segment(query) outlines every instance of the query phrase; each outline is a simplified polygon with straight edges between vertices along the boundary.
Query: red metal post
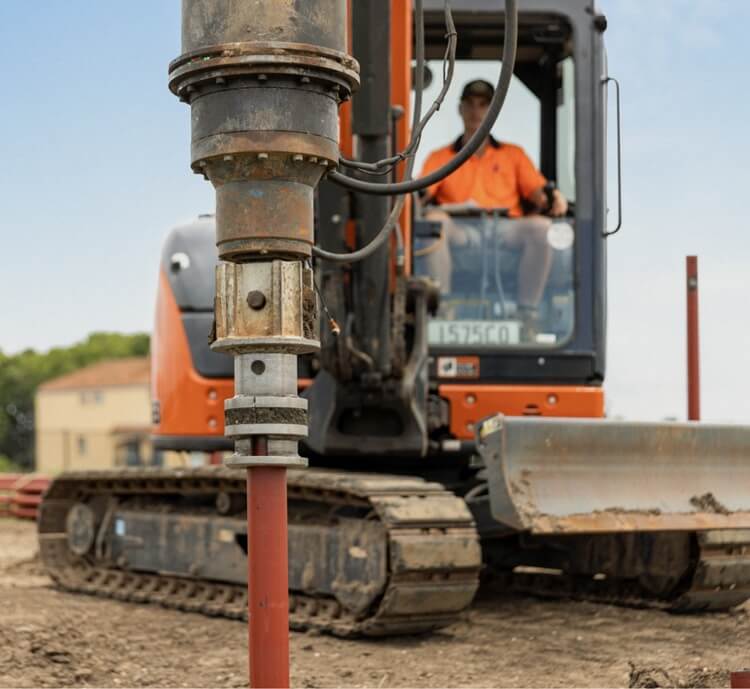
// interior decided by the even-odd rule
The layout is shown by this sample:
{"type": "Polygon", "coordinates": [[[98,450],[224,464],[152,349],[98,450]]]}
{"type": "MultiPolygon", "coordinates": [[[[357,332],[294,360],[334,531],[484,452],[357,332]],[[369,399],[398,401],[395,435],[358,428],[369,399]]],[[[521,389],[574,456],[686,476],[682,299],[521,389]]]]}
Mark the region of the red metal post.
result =
{"type": "Polygon", "coordinates": [[[288,565],[286,467],[257,466],[247,470],[248,567],[248,587],[250,687],[289,688],[288,565]]]}
{"type": "Polygon", "coordinates": [[[750,670],[743,670],[745,671],[732,672],[730,675],[730,686],[734,689],[750,689],[750,670]]]}
{"type": "Polygon", "coordinates": [[[696,256],[688,256],[686,260],[687,278],[687,365],[688,419],[692,421],[700,421],[700,368],[699,345],[699,314],[698,291],[698,262],[696,256]]]}

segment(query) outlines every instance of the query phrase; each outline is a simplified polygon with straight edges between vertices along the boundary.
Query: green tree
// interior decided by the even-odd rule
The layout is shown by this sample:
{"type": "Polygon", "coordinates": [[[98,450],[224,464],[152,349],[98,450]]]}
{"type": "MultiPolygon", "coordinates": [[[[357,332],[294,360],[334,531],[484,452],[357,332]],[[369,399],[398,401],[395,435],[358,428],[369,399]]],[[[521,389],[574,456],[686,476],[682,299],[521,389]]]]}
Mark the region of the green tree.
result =
{"type": "Polygon", "coordinates": [[[105,359],[147,355],[149,351],[149,335],[140,333],[133,335],[101,332],[92,334],[85,340],[68,347],[54,348],[44,353],[29,349],[14,355],[6,355],[0,352],[0,456],[4,456],[12,463],[26,469],[33,469],[34,445],[34,396],[36,389],[41,383],[105,359]]]}

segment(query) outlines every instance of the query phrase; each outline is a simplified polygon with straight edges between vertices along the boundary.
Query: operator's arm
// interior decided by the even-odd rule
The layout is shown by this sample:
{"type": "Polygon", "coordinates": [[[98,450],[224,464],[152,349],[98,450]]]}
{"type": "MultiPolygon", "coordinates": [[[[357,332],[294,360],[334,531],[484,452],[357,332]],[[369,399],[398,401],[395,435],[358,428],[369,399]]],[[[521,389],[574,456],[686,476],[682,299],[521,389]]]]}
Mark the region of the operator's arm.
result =
{"type": "MultiPolygon", "coordinates": [[[[446,161],[443,148],[430,153],[423,166],[420,177],[424,177],[441,167],[446,161]]],[[[432,185],[419,194],[423,206],[436,205],[440,205],[442,200],[440,193],[445,180],[432,185]]]]}
{"type": "Polygon", "coordinates": [[[545,189],[547,182],[546,178],[538,171],[521,147],[517,148],[516,163],[518,183],[522,197],[533,204],[540,211],[556,217],[564,216],[567,212],[568,206],[567,201],[560,191],[555,189],[553,193],[553,199],[551,209],[545,189]]]}
{"type": "Polygon", "coordinates": [[[554,217],[559,217],[564,216],[567,212],[568,204],[566,199],[558,189],[554,189],[553,194],[553,200],[551,210],[549,207],[549,201],[544,185],[534,191],[527,199],[539,209],[554,217]]]}

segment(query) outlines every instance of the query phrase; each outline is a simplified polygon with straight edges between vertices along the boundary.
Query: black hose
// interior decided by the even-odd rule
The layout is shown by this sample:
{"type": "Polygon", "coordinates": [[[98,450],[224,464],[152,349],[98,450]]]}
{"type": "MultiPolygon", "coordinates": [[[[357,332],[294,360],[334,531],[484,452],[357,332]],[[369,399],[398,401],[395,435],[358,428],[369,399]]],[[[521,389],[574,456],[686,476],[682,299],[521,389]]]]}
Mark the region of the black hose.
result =
{"type": "MultiPolygon", "coordinates": [[[[381,175],[390,174],[396,165],[414,155],[420,144],[422,133],[434,114],[440,110],[452,82],[455,67],[457,43],[457,34],[450,6],[449,0],[445,0],[445,16],[447,44],[443,62],[443,68],[444,76],[442,89],[430,108],[417,126],[412,126],[412,134],[411,139],[407,147],[397,154],[373,163],[340,158],[340,165],[364,172],[371,175],[381,175]]],[[[419,51],[419,39],[417,39],[416,64],[417,71],[424,72],[425,68],[424,51],[419,51]]],[[[421,9],[417,8],[416,22],[423,21],[423,15],[419,16],[421,9]]],[[[416,79],[417,83],[423,83],[424,73],[422,79],[416,79]]]]}
{"type": "Polygon", "coordinates": [[[425,189],[441,181],[454,172],[478,150],[485,141],[497,119],[507,96],[514,70],[518,36],[518,23],[517,0],[505,0],[505,36],[503,49],[502,66],[495,93],[492,98],[488,112],[479,128],[457,154],[447,163],[437,170],[417,180],[405,180],[399,183],[375,183],[352,178],[334,170],[329,173],[328,178],[340,185],[351,190],[379,195],[393,195],[406,194],[425,189]]]}
{"type": "MultiPolygon", "coordinates": [[[[381,247],[396,227],[405,203],[406,196],[402,196],[396,202],[384,226],[376,236],[364,247],[351,253],[337,253],[328,251],[313,245],[313,254],[317,257],[335,263],[351,263],[360,261],[368,258],[381,247]]],[[[425,48],[423,0],[415,0],[416,19],[415,40],[416,44],[415,55],[418,67],[424,64],[425,48]]],[[[424,70],[418,68],[415,78],[415,99],[412,128],[412,140],[411,145],[414,141],[422,115],[422,107],[424,84],[424,70]]],[[[413,172],[415,158],[411,157],[407,161],[403,180],[409,180],[413,172]]],[[[398,232],[400,248],[403,252],[403,236],[398,232]]]]}

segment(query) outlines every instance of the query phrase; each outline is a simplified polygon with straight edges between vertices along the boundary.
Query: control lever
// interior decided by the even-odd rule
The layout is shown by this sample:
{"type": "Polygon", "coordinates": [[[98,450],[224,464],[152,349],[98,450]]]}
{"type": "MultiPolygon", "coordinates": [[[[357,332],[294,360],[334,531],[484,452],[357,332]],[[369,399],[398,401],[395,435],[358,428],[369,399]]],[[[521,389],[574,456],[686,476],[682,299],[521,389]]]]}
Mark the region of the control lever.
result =
{"type": "Polygon", "coordinates": [[[415,238],[432,239],[437,239],[441,237],[442,231],[442,225],[439,221],[435,221],[422,219],[415,219],[413,223],[413,235],[415,238]]]}
{"type": "Polygon", "coordinates": [[[554,204],[555,196],[555,192],[557,189],[556,183],[554,181],[550,181],[544,186],[543,190],[546,196],[547,201],[547,205],[546,214],[551,216],[551,211],[554,204]]]}

